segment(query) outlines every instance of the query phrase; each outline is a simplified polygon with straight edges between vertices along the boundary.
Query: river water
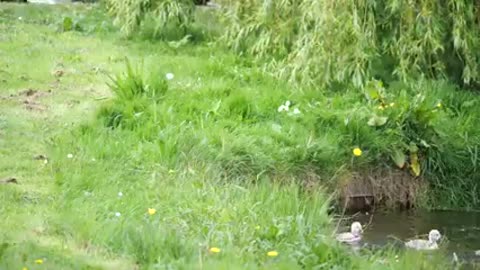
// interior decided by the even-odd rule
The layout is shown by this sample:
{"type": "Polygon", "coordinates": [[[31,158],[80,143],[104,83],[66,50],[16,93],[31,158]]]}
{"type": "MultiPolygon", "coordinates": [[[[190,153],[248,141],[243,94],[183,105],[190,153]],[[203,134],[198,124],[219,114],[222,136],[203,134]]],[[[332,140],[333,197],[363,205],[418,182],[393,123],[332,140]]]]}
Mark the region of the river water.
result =
{"type": "Polygon", "coordinates": [[[376,212],[371,214],[363,213],[355,214],[348,219],[341,222],[340,230],[345,231],[351,222],[356,221],[360,221],[364,227],[363,245],[375,248],[390,245],[403,247],[403,242],[413,238],[418,238],[427,239],[428,232],[432,229],[436,229],[440,231],[443,239],[440,243],[440,248],[453,257],[454,252],[460,260],[475,264],[480,267],[480,255],[476,255],[474,251],[480,251],[480,212],[440,211],[404,211],[402,212],[376,212]]]}

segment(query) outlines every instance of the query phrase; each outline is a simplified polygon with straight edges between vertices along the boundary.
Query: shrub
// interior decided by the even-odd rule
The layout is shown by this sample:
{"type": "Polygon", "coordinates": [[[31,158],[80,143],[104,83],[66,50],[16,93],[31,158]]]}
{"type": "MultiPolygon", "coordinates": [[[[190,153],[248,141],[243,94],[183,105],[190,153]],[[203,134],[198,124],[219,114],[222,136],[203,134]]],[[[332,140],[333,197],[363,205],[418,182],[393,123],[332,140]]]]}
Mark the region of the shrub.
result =
{"type": "Polygon", "coordinates": [[[115,18],[115,22],[121,26],[121,30],[128,35],[130,35],[140,29],[140,28],[147,18],[154,18],[153,22],[155,26],[155,31],[160,32],[169,27],[173,27],[186,33],[186,31],[193,21],[194,15],[194,2],[191,0],[120,0],[106,0],[108,10],[115,18]]]}

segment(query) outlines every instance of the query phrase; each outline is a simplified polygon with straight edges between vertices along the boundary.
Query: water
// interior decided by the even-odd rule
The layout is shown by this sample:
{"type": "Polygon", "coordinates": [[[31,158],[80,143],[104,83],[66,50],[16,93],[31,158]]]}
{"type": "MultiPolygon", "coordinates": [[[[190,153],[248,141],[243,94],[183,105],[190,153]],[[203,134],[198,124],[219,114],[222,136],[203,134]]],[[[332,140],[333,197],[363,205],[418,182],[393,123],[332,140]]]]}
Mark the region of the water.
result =
{"type": "Polygon", "coordinates": [[[480,256],[475,255],[475,251],[480,250],[480,212],[440,211],[429,212],[423,211],[405,211],[403,212],[388,212],[390,213],[377,212],[369,215],[365,214],[356,214],[347,221],[340,223],[346,227],[341,227],[341,230],[347,230],[350,223],[354,221],[360,221],[364,227],[364,244],[373,247],[379,247],[391,244],[397,245],[403,247],[402,241],[406,241],[410,239],[419,237],[423,239],[427,239],[428,232],[432,229],[436,229],[440,231],[443,238],[439,246],[452,256],[454,251],[460,259],[477,264],[480,264],[480,256]]]}

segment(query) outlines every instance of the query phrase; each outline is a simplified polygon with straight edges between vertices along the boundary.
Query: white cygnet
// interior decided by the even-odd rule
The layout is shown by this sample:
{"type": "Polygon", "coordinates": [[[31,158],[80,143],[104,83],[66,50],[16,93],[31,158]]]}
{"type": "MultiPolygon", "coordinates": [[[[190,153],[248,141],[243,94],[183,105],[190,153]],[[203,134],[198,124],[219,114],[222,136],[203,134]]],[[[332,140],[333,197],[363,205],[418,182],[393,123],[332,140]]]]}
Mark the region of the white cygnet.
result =
{"type": "Polygon", "coordinates": [[[351,231],[338,234],[337,235],[336,237],[337,241],[345,243],[352,243],[360,241],[362,237],[363,230],[362,225],[358,222],[353,222],[351,225],[351,231]]]}
{"type": "Polygon", "coordinates": [[[411,240],[405,243],[406,247],[418,250],[433,250],[438,249],[438,245],[437,242],[441,239],[441,235],[439,231],[435,229],[434,229],[430,231],[428,236],[428,240],[421,239],[417,239],[411,240]]]}

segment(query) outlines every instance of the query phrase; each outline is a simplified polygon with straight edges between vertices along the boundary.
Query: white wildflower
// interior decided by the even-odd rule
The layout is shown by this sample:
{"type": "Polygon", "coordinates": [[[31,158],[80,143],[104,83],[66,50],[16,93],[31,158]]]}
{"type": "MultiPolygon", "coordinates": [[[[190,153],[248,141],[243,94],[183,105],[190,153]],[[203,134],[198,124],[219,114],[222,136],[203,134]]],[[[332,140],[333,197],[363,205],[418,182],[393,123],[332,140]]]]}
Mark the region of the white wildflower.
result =
{"type": "Polygon", "coordinates": [[[122,197],[123,195],[123,193],[122,192],[118,192],[118,197],[122,197]]]}
{"type": "Polygon", "coordinates": [[[22,17],[18,17],[18,20],[22,20],[23,18],[22,17]]]}
{"type": "Polygon", "coordinates": [[[290,109],[286,106],[285,105],[281,105],[280,107],[279,105],[278,112],[287,111],[290,109]]]}
{"type": "Polygon", "coordinates": [[[166,76],[167,81],[168,80],[172,80],[174,78],[174,74],[172,73],[167,73],[166,76]]]}
{"type": "Polygon", "coordinates": [[[297,109],[296,107],[293,111],[293,114],[297,115],[302,113],[301,112],[298,108],[297,109]]]}
{"type": "Polygon", "coordinates": [[[289,111],[290,103],[291,105],[290,101],[287,100],[284,105],[283,103],[280,107],[279,105],[278,112],[286,111],[289,111]]]}
{"type": "Polygon", "coordinates": [[[72,159],[73,158],[73,154],[69,154],[68,153],[67,158],[72,159]]]}
{"type": "Polygon", "coordinates": [[[121,213],[120,212],[116,212],[115,215],[116,217],[120,217],[121,215],[121,213]]]}

